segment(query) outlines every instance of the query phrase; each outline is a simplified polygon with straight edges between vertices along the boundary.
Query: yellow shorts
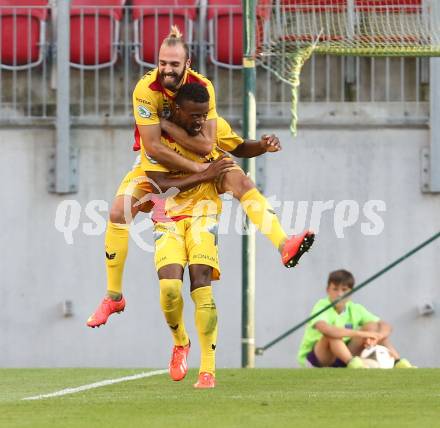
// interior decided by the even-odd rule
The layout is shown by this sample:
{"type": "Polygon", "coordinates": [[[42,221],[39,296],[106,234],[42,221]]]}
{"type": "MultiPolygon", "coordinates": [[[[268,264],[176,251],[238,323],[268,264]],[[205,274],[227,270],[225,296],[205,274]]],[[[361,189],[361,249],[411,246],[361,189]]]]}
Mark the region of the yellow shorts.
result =
{"type": "Polygon", "coordinates": [[[122,181],[116,193],[116,196],[126,195],[135,197],[137,200],[141,200],[147,194],[152,193],[152,188],[151,184],[147,180],[147,176],[144,171],[143,171],[140,166],[134,166],[132,170],[128,172],[122,181]]]}
{"type": "MultiPolygon", "coordinates": [[[[116,196],[126,195],[135,197],[137,200],[141,200],[145,195],[153,192],[152,186],[147,180],[147,175],[141,168],[141,164],[136,160],[132,170],[128,172],[122,181],[116,193],[116,196]]],[[[219,194],[224,193],[223,185],[223,181],[225,174],[222,174],[216,181],[216,187],[219,194]]],[[[231,170],[241,171],[244,176],[245,174],[240,166],[236,165],[231,170]]]]}
{"type": "Polygon", "coordinates": [[[218,220],[217,216],[208,216],[204,217],[190,217],[174,222],[160,222],[156,223],[154,228],[155,250],[155,263],[157,272],[162,267],[172,264],[178,264],[185,268],[186,264],[192,265],[197,264],[207,265],[213,268],[212,275],[212,280],[218,280],[220,277],[220,271],[218,259],[218,220]]]}

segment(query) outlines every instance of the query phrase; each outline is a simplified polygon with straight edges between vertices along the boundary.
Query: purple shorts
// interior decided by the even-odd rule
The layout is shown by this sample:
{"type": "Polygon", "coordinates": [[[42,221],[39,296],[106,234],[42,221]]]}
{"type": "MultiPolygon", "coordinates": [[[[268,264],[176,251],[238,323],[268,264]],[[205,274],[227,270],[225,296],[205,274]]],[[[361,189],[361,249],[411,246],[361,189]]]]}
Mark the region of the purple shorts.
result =
{"type": "MultiPolygon", "coordinates": [[[[317,367],[319,368],[323,367],[319,361],[314,351],[314,349],[307,354],[307,360],[313,367],[317,367]]],[[[346,364],[342,361],[340,359],[336,359],[334,363],[330,366],[329,367],[337,368],[341,368],[346,367],[346,364]]]]}

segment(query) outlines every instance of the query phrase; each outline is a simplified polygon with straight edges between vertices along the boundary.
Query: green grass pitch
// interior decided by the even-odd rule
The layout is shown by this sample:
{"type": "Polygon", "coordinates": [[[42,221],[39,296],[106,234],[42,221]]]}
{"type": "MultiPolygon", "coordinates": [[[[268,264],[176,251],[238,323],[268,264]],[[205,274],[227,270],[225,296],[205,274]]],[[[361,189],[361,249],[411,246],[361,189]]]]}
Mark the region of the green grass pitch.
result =
{"type": "Polygon", "coordinates": [[[388,370],[307,369],[224,369],[217,372],[218,387],[213,390],[194,390],[192,386],[198,374],[192,369],[183,382],[172,382],[166,374],[121,383],[64,396],[33,401],[21,401],[25,397],[49,393],[99,381],[136,374],[144,370],[88,369],[0,369],[0,427],[10,428],[19,427],[61,427],[65,428],[100,427],[205,427],[311,427],[315,428],[346,427],[414,427],[421,428],[440,427],[440,369],[388,370]]]}

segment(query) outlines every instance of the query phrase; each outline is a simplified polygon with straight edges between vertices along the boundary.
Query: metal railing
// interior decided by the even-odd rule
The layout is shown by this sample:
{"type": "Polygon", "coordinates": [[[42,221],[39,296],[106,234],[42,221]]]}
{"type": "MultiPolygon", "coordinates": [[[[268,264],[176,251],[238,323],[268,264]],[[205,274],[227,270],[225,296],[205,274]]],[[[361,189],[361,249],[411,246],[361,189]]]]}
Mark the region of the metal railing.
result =
{"type": "MultiPolygon", "coordinates": [[[[83,7],[76,11],[77,23],[81,30],[76,42],[80,46],[74,54],[71,46],[70,107],[72,123],[87,124],[113,123],[118,124],[130,123],[132,115],[131,95],[136,82],[152,65],[151,58],[156,56],[160,39],[164,34],[163,24],[180,23],[191,46],[193,63],[211,79],[216,87],[218,111],[225,117],[238,120],[241,116],[242,96],[242,74],[240,65],[236,63],[234,49],[242,49],[237,37],[241,30],[236,28],[241,18],[239,5],[208,6],[201,10],[206,1],[192,6],[185,6],[185,10],[177,6],[167,6],[166,11],[159,5],[151,9],[128,6],[115,8],[83,7]],[[96,60],[88,63],[86,48],[93,48],[96,60]],[[220,27],[229,35],[228,40],[220,40],[217,36],[220,27]],[[229,60],[224,63],[219,50],[222,43],[227,44],[222,48],[229,60]],[[155,40],[147,50],[145,40],[147,36],[155,40]],[[96,51],[102,48],[104,52],[101,57],[96,51]],[[145,17],[144,12],[148,12],[148,22],[145,17]]],[[[314,123],[317,119],[314,111],[325,111],[326,121],[332,121],[332,111],[343,104],[355,109],[359,105],[383,103],[388,106],[398,106],[395,121],[405,123],[426,123],[428,118],[429,84],[429,60],[414,58],[356,58],[315,56],[304,66],[300,92],[300,123],[314,123]]],[[[0,123],[44,123],[53,121],[56,113],[56,99],[55,58],[57,49],[55,29],[56,11],[46,7],[32,7],[32,10],[45,11],[45,19],[39,18],[30,10],[23,14],[19,7],[14,7],[6,20],[4,7],[0,7],[0,123]],[[14,58],[6,58],[4,53],[12,50],[1,37],[4,27],[9,25],[12,35],[14,58]],[[36,22],[41,25],[39,36],[32,46],[39,49],[41,56],[34,62],[31,47],[36,22]],[[28,39],[26,64],[19,64],[18,58],[24,59],[19,40],[24,33],[28,39]]],[[[290,88],[264,69],[257,68],[257,112],[260,122],[290,122],[290,88]]]]}
{"type": "Polygon", "coordinates": [[[257,347],[255,351],[256,355],[263,355],[264,352],[297,331],[309,322],[324,312],[333,307],[338,303],[354,294],[387,272],[403,262],[426,246],[430,244],[440,237],[440,231],[420,244],[379,271],[375,274],[335,300],[321,310],[313,314],[291,328],[262,347],[257,347]]]}

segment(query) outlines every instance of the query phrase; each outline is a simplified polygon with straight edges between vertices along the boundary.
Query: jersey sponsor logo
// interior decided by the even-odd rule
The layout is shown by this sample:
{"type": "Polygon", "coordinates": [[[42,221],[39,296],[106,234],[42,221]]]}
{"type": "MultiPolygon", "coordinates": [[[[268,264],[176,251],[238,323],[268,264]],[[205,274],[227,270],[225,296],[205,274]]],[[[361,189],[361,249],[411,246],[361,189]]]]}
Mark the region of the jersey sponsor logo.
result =
{"type": "Polygon", "coordinates": [[[158,264],[167,260],[167,256],[162,256],[156,263],[158,264]]]}
{"type": "Polygon", "coordinates": [[[151,103],[149,101],[136,97],[136,101],[140,103],[145,104],[151,105],[151,103]]]}
{"type": "Polygon", "coordinates": [[[107,251],[106,254],[106,258],[109,260],[114,260],[116,255],[116,253],[110,253],[110,255],[107,251]]]}
{"type": "Polygon", "coordinates": [[[212,256],[209,256],[205,254],[197,254],[192,257],[194,259],[202,259],[209,260],[209,261],[217,263],[217,258],[212,256]]]}
{"type": "Polygon", "coordinates": [[[149,109],[142,105],[139,105],[137,108],[139,116],[143,118],[149,118],[151,117],[151,113],[149,109]]]}

